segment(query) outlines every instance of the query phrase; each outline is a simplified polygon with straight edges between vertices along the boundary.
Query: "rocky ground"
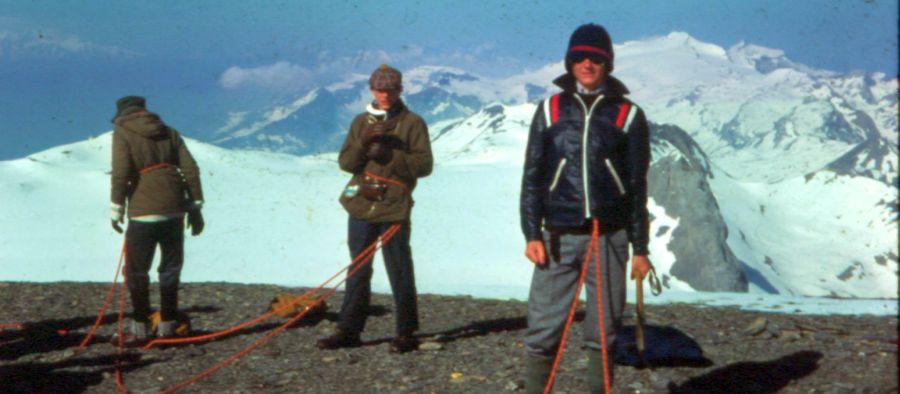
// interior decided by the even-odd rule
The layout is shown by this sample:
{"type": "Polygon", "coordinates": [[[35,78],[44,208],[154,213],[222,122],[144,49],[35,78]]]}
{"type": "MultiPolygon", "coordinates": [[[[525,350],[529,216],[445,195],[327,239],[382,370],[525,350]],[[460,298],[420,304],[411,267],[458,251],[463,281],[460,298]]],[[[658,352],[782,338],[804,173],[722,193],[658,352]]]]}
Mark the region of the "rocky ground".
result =
{"type": "MultiPolygon", "coordinates": [[[[227,367],[179,391],[190,393],[522,393],[523,352],[521,338],[524,332],[526,305],[520,302],[431,295],[420,295],[421,338],[425,343],[420,351],[399,355],[387,352],[393,326],[392,302],[389,295],[375,295],[362,348],[325,351],[315,348],[315,339],[332,332],[341,293],[329,298],[330,310],[317,318],[305,319],[227,367]]],[[[748,312],[728,307],[701,307],[679,304],[647,307],[648,341],[657,332],[695,340],[704,353],[701,360],[669,360],[651,368],[617,367],[615,393],[894,393],[898,392],[898,329],[896,317],[848,316],[810,316],[748,312]]],[[[74,351],[95,319],[109,285],[65,283],[45,284],[0,282],[0,324],[23,324],[0,329],[0,393],[115,393],[115,373],[117,361],[127,388],[136,393],[159,391],[184,381],[240,351],[286,320],[276,318],[212,342],[161,349],[129,350],[117,356],[117,348],[108,343],[116,327],[116,302],[108,312],[94,342],[82,351],[74,351]]],[[[194,332],[212,332],[263,314],[274,295],[286,291],[297,293],[301,290],[262,285],[189,283],[182,286],[181,306],[191,317],[194,332]]],[[[586,357],[580,346],[580,324],[575,324],[557,382],[555,393],[584,393],[586,357]]],[[[630,314],[624,324],[634,324],[630,314]]]]}

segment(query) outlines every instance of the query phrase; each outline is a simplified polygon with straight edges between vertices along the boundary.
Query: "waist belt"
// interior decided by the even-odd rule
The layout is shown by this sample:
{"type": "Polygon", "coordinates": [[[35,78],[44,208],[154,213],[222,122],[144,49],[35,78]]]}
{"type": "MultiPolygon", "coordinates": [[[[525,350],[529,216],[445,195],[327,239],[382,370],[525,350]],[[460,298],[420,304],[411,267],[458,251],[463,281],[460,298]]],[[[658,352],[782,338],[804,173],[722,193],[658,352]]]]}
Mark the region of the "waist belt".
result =
{"type": "MultiPolygon", "coordinates": [[[[553,235],[592,235],[592,225],[589,223],[581,226],[567,227],[545,226],[545,229],[553,235]]],[[[600,226],[599,233],[601,235],[613,233],[624,228],[621,224],[614,226],[600,226]]]]}
{"type": "Polygon", "coordinates": [[[368,171],[363,174],[367,177],[374,179],[378,181],[395,185],[400,187],[409,194],[411,191],[407,185],[401,181],[377,175],[368,171]]]}
{"type": "Polygon", "coordinates": [[[175,167],[177,168],[178,167],[174,165],[169,163],[160,163],[146,167],[143,168],[139,170],[139,174],[143,175],[160,169],[171,167],[175,167]]]}

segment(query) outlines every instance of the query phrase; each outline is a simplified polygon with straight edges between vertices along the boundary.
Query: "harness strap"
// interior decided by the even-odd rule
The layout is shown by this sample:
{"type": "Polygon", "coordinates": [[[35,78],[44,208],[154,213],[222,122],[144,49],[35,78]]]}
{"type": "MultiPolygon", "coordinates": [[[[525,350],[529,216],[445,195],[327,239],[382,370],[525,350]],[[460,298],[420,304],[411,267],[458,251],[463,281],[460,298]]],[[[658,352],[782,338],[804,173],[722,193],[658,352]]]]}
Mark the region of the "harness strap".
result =
{"type": "Polygon", "coordinates": [[[139,174],[142,175],[161,169],[171,167],[178,167],[170,163],[168,163],[162,162],[164,163],[160,163],[153,165],[145,167],[139,170],[139,174]]]}
{"type": "Polygon", "coordinates": [[[551,121],[552,123],[556,123],[558,121],[559,117],[559,106],[560,94],[557,94],[551,97],[551,121]]]}
{"type": "Polygon", "coordinates": [[[548,128],[558,121],[559,117],[559,104],[560,94],[556,94],[544,100],[544,112],[545,124],[547,128],[548,128]]]}
{"type": "Polygon", "coordinates": [[[631,104],[627,102],[623,102],[620,107],[619,113],[616,120],[615,124],[617,128],[622,129],[624,127],[631,108],[631,104]]]}
{"type": "Polygon", "coordinates": [[[386,177],[380,176],[371,172],[365,171],[364,175],[382,182],[389,183],[400,187],[406,192],[411,194],[411,191],[407,185],[401,181],[386,177]]]}
{"type": "MultiPolygon", "coordinates": [[[[621,104],[615,124],[616,127],[624,132],[628,132],[632,122],[637,113],[638,107],[626,101],[621,104]]],[[[544,100],[543,107],[545,122],[545,126],[548,128],[557,122],[559,118],[559,106],[560,94],[556,94],[544,100]]]]}

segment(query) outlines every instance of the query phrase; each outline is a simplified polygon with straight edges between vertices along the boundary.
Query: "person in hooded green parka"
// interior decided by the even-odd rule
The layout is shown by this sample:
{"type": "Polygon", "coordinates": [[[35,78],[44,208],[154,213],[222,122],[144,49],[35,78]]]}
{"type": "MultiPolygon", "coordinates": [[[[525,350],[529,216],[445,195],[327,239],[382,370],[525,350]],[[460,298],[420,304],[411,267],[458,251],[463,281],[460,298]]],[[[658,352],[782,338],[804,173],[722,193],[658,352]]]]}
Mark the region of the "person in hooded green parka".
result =
{"type": "Polygon", "coordinates": [[[151,312],[149,296],[149,274],[157,244],[161,252],[161,260],[158,268],[160,289],[160,322],[157,328],[157,335],[162,337],[175,336],[180,275],[183,263],[185,216],[194,236],[199,235],[205,226],[201,211],[203,200],[199,169],[180,134],[164,123],[158,115],[147,111],[144,97],[127,96],[117,100],[117,111],[113,119],[111,190],[111,219],[113,229],[120,233],[127,212],[125,280],[130,293],[132,308],[130,332],[126,338],[130,342],[144,342],[152,336],[150,320],[151,312]]]}

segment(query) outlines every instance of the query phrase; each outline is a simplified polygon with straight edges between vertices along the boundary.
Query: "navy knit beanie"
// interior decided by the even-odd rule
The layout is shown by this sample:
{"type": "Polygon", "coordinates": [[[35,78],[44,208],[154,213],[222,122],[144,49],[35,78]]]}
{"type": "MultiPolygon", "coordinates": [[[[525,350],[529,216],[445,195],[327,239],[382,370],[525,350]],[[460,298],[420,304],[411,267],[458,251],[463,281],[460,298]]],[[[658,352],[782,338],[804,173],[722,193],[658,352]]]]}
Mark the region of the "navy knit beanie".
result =
{"type": "Polygon", "coordinates": [[[613,69],[614,52],[611,39],[604,27],[594,24],[586,24],[579,27],[572,33],[565,58],[565,67],[568,73],[571,73],[572,64],[585,58],[591,58],[606,65],[607,73],[611,73],[613,69]]]}

